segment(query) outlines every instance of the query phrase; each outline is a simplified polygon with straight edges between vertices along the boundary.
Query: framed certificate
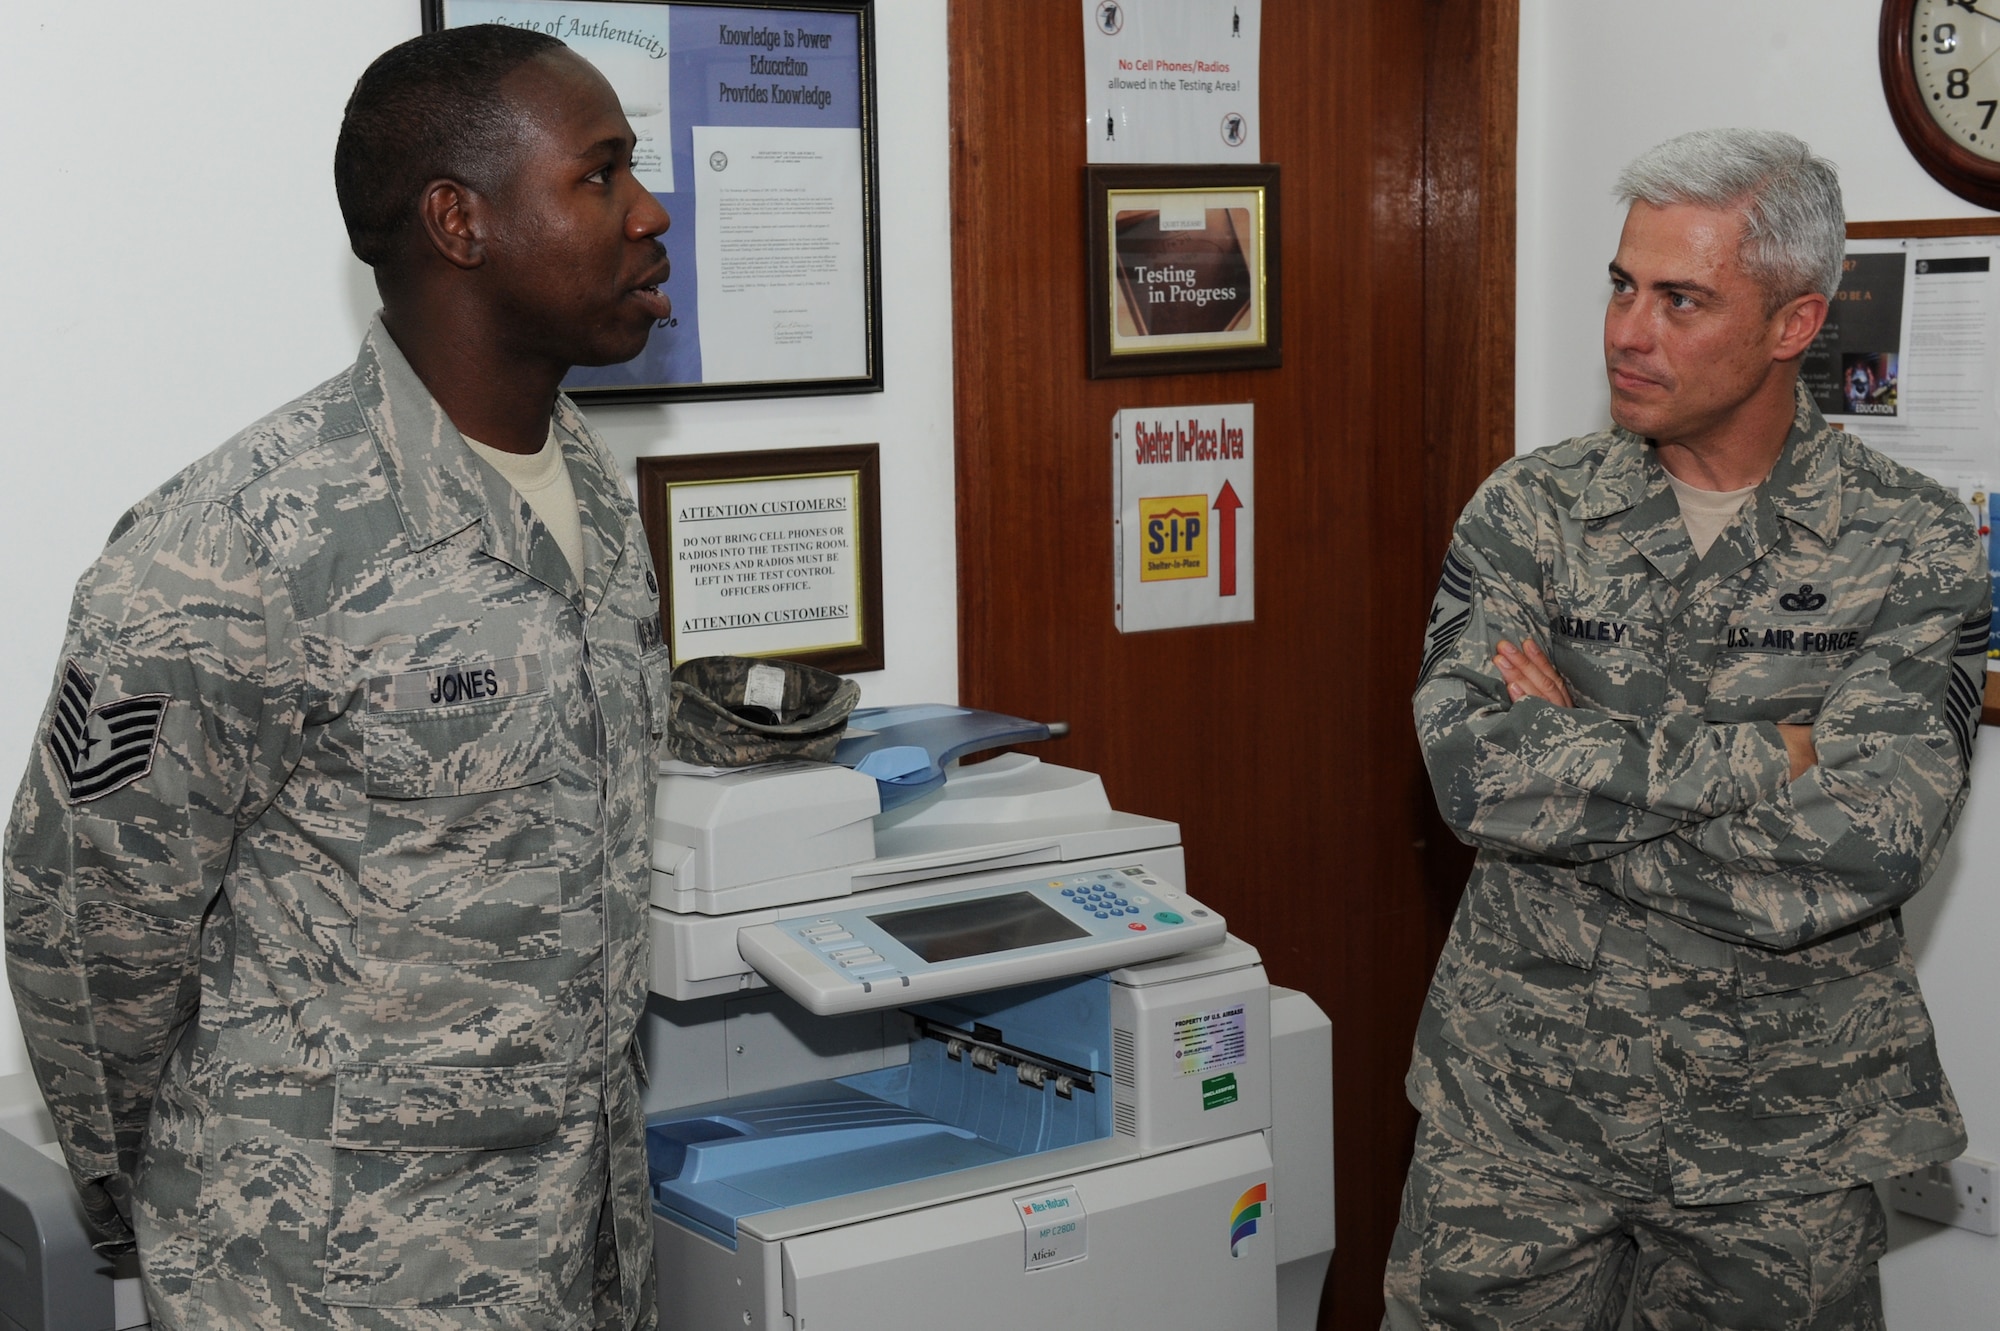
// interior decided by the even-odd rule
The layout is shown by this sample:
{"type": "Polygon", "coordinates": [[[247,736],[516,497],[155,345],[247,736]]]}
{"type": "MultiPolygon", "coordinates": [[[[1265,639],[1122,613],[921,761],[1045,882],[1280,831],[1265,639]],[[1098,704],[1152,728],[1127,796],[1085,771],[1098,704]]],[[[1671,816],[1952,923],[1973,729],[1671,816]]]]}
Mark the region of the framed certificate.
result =
{"type": "Polygon", "coordinates": [[[1281,365],[1278,169],[1274,164],[1087,167],[1090,259],[1090,374],[1093,378],[1276,366],[1281,365]]]}
{"type": "Polygon", "coordinates": [[[422,0],[425,31],[486,23],[531,28],[555,37],[600,69],[615,90],[638,141],[632,168],[672,217],[662,241],[673,269],[665,286],[673,314],[657,323],[641,355],[620,365],[575,368],[562,387],[580,402],[692,400],[876,392],[883,386],[875,93],[873,0],[710,0],[422,0]]]}
{"type": "Polygon", "coordinates": [[[847,674],[884,666],[878,445],[860,445],[638,459],[640,510],[662,586],[662,623],[674,663],[709,655],[779,656],[847,674]]]}

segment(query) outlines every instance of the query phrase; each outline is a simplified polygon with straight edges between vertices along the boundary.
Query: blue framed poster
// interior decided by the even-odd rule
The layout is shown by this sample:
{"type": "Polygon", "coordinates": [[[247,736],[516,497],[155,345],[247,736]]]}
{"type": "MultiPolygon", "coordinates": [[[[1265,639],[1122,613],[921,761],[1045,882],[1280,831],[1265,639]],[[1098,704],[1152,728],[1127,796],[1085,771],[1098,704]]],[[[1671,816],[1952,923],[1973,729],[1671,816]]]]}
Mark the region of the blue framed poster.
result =
{"type": "Polygon", "coordinates": [[[672,217],[663,241],[673,270],[666,286],[673,314],[657,323],[641,355],[619,365],[574,368],[562,387],[579,401],[659,401],[873,392],[882,390],[878,203],[874,95],[873,0],[813,0],[804,4],[751,0],[424,0],[425,31],[490,22],[528,28],[555,36],[601,70],[616,92],[637,139],[632,169],[672,217]]]}

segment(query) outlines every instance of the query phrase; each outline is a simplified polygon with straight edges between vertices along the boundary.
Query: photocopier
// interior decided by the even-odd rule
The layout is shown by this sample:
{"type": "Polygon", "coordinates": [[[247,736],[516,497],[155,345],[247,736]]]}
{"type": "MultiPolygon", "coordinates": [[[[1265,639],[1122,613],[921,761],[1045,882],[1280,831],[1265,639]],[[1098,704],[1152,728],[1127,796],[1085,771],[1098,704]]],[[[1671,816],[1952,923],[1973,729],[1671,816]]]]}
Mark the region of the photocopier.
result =
{"type": "MultiPolygon", "coordinates": [[[[1174,1331],[1304,1331],[1313,1326],[1334,1243],[1330,1022],[1306,995],[1270,986],[1258,954],[1188,890],[1177,824],[1112,810],[1099,777],[1013,752],[962,762],[980,751],[1049,737],[1038,724],[947,705],[856,710],[834,763],[780,762],[732,770],[662,763],[653,816],[652,993],[642,1026],[651,1194],[665,1331],[925,1331],[1047,1324],[1174,1331]]],[[[136,1288],[91,1260],[65,1172],[49,1158],[47,1118],[27,1077],[0,1080],[0,1331],[144,1326],[136,1288]],[[62,1320],[32,1321],[35,1296],[67,1310],[62,1320]]]]}

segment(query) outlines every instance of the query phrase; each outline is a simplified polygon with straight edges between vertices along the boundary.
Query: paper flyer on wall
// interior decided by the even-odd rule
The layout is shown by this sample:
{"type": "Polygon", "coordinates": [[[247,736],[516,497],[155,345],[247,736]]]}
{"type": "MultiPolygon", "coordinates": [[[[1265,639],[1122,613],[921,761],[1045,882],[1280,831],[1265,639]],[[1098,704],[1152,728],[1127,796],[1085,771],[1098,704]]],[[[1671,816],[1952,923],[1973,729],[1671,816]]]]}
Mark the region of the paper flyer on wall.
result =
{"type": "Polygon", "coordinates": [[[857,377],[867,373],[867,345],[850,333],[866,322],[865,241],[859,188],[862,172],[860,132],[852,129],[695,126],[698,280],[704,299],[699,333],[704,383],[857,377]]]}
{"type": "Polygon", "coordinates": [[[1841,283],[1821,331],[1803,358],[1801,377],[1827,420],[1848,426],[1896,421],[1903,409],[1899,389],[1903,357],[1910,344],[1913,302],[1908,299],[1910,257],[1905,245],[1891,241],[1853,241],[1848,246],[1841,283]]]}
{"type": "Polygon", "coordinates": [[[1114,604],[1117,629],[1129,632],[1254,620],[1255,514],[1253,405],[1243,404],[1125,409],[1114,416],[1114,604]]]}
{"type": "MultiPolygon", "coordinates": [[[[1834,307],[1844,321],[1842,359],[1852,356],[1837,384],[1843,408],[1852,400],[1879,406],[1874,413],[1831,412],[1815,389],[1824,413],[1885,454],[1950,486],[1967,502],[1979,527],[1991,528],[1991,486],[2000,476],[2000,376],[1993,371],[2000,354],[2000,236],[1851,242],[1841,295],[1834,307]],[[1848,350],[1844,338],[1854,311],[1869,309],[1868,293],[1880,297],[1886,288],[1879,278],[1896,263],[1891,253],[1903,255],[1903,327],[1887,395],[1880,391],[1884,378],[1861,345],[1848,350]],[[1884,401],[1893,403],[1893,414],[1878,410],[1884,401]]],[[[1830,364],[1816,344],[1804,371],[1809,387],[1824,380],[1830,364]]],[[[1988,670],[2000,669],[2000,627],[1990,640],[1988,670]]],[[[1995,604],[2000,608],[2000,580],[1995,580],[1995,604]]]]}
{"type": "Polygon", "coordinates": [[[1088,162],[1093,164],[1259,162],[1261,0],[1083,0],[1088,162]]]}
{"type": "Polygon", "coordinates": [[[865,374],[867,350],[864,170],[859,159],[864,97],[862,35],[858,15],[831,10],[584,2],[559,7],[527,0],[449,0],[449,24],[502,23],[549,32],[592,61],[611,83],[638,140],[633,171],[671,215],[671,228],[661,237],[673,270],[664,288],[674,307],[637,358],[619,365],[576,368],[564,382],[566,388],[727,383],[865,374]],[[786,235],[803,242],[792,260],[776,255],[773,242],[786,235]],[[716,285],[724,269],[734,274],[726,290],[716,285]],[[697,152],[696,137],[716,140],[697,152]]]}

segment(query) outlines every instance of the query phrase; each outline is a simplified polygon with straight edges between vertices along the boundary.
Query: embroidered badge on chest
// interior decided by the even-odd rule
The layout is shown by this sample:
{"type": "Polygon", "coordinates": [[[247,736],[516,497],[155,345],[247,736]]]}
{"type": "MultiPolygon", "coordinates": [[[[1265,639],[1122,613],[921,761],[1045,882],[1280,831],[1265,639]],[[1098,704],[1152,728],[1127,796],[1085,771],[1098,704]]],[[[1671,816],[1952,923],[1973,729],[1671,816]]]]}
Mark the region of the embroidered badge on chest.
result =
{"type": "Polygon", "coordinates": [[[56,767],[67,803],[76,804],[100,798],[147,776],[154,761],[170,697],[164,694],[143,694],[90,706],[97,682],[72,661],[65,662],[61,687],[43,742],[56,767]]]}
{"type": "Polygon", "coordinates": [[[1786,611],[1795,613],[1810,612],[1823,608],[1827,602],[1827,596],[1816,592],[1811,584],[1803,584],[1794,592],[1784,594],[1779,597],[1780,608],[1786,611]]]}

